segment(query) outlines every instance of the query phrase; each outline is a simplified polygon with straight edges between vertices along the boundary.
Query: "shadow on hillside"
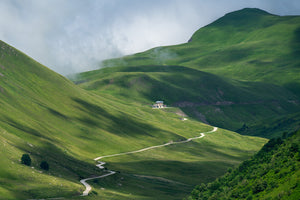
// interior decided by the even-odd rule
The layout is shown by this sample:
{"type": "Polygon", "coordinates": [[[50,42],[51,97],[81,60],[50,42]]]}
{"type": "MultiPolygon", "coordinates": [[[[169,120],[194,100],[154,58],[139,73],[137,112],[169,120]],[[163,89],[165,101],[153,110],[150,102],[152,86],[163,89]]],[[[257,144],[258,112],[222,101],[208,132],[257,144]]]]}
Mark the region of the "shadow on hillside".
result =
{"type": "Polygon", "coordinates": [[[192,141],[187,144],[178,144],[177,148],[176,145],[172,146],[170,146],[170,151],[174,154],[178,153],[179,154],[182,152],[187,152],[191,155],[199,157],[210,157],[214,160],[216,159],[232,161],[232,162],[236,162],[244,160],[248,158],[250,154],[254,153],[256,151],[247,151],[240,149],[242,148],[234,147],[226,147],[210,146],[206,144],[202,144],[200,138],[199,143],[195,141],[192,141]],[[201,152],[198,148],[202,148],[201,152]]]}
{"type": "Polygon", "coordinates": [[[224,63],[229,64],[227,63],[232,63],[247,59],[249,57],[254,54],[254,49],[252,48],[228,48],[226,49],[217,51],[212,54],[208,55],[202,57],[202,59],[198,59],[196,63],[198,67],[199,66],[206,66],[204,67],[215,66],[213,67],[219,66],[221,67],[225,65],[224,63]]]}
{"type": "Polygon", "coordinates": [[[46,109],[46,111],[47,109],[49,113],[57,117],[62,119],[67,120],[69,119],[69,117],[63,114],[57,110],[56,110],[41,103],[37,103],[38,105],[46,109]]]}
{"type": "Polygon", "coordinates": [[[45,142],[43,147],[39,147],[35,146],[30,148],[17,147],[22,150],[29,153],[33,158],[33,165],[36,165],[40,163],[40,161],[44,160],[48,162],[50,166],[50,174],[54,176],[62,177],[68,180],[78,183],[80,179],[101,174],[102,170],[95,166],[95,164],[82,161],[75,158],[69,155],[67,150],[65,148],[64,150],[49,142],[45,142]],[[63,176],[68,176],[64,177],[63,176]]]}
{"type": "Polygon", "coordinates": [[[137,161],[125,162],[115,162],[109,161],[107,165],[109,169],[115,170],[119,170],[123,173],[145,174],[151,176],[157,176],[176,181],[189,185],[194,185],[202,183],[206,183],[212,181],[216,178],[222,175],[226,172],[229,167],[233,167],[232,163],[221,160],[203,161],[186,162],[170,160],[150,160],[137,161]],[[118,168],[120,165],[121,169],[118,168]]]}
{"type": "MultiPolygon", "coordinates": [[[[117,71],[126,73],[113,77],[107,77],[95,88],[102,88],[104,91],[106,86],[113,85],[118,89],[117,97],[138,101],[145,100],[154,102],[158,100],[162,100],[169,106],[181,107],[189,116],[199,121],[204,120],[194,112],[202,110],[202,114],[206,117],[207,122],[231,130],[238,130],[246,121],[248,123],[265,118],[268,118],[270,113],[279,116],[283,114],[294,112],[295,109],[299,109],[299,105],[295,105],[289,102],[297,99],[288,89],[294,88],[292,91],[299,91],[299,85],[295,84],[284,87],[269,83],[248,81],[240,81],[229,79],[216,75],[182,66],[152,65],[142,66],[144,67],[133,66],[120,68],[117,71]],[[220,120],[220,115],[224,115],[224,119],[220,120]]],[[[223,55],[226,62],[242,59],[253,51],[253,49],[245,49],[239,53],[236,49],[230,49],[223,55]]],[[[257,65],[257,61],[253,61],[252,65],[257,65]]],[[[92,121],[90,121],[91,125],[97,125],[92,121]]],[[[218,59],[212,58],[214,60],[218,61],[218,59]]]]}
{"type": "Polygon", "coordinates": [[[87,125],[103,129],[115,134],[124,134],[130,136],[142,135],[146,135],[151,137],[155,137],[163,132],[166,133],[173,134],[173,133],[160,129],[148,124],[142,122],[120,111],[119,110],[118,116],[110,114],[104,109],[99,106],[81,99],[77,98],[73,98],[73,102],[74,101],[79,104],[76,108],[81,110],[88,115],[82,116],[76,119],[87,125]]]}
{"type": "MultiPolygon", "coordinates": [[[[172,182],[172,180],[164,179],[160,177],[139,175],[141,173],[135,174],[130,174],[121,172],[111,176],[106,177],[100,180],[94,180],[94,184],[97,184],[97,188],[106,188],[108,192],[106,193],[114,194],[115,199],[118,199],[117,194],[113,192],[117,190],[119,195],[124,194],[132,194],[132,196],[138,196],[138,199],[143,199],[143,200],[151,198],[152,199],[163,199],[182,200],[194,187],[193,185],[189,185],[183,184],[179,182],[172,182]]],[[[122,200],[124,198],[118,198],[122,200]]],[[[105,199],[105,197],[102,198],[105,199]]]]}
{"type": "Polygon", "coordinates": [[[300,53],[300,27],[296,29],[294,33],[294,37],[291,43],[291,48],[294,56],[299,57],[300,53]]]}
{"type": "MultiPolygon", "coordinates": [[[[277,100],[277,96],[273,94],[274,92],[284,94],[279,96],[285,96],[289,95],[284,89],[276,85],[257,82],[252,82],[236,81],[228,79],[209,73],[181,66],[157,66],[143,66],[142,68],[136,67],[130,67],[120,70],[126,72],[150,72],[148,73],[132,73],[122,76],[122,82],[116,80],[113,84],[117,85],[118,87],[123,88],[126,93],[130,93],[131,90],[136,91],[145,98],[152,101],[163,100],[168,104],[176,104],[176,102],[185,101],[196,103],[200,102],[206,104],[212,104],[217,102],[228,101],[236,103],[243,102],[241,103],[256,102],[264,97],[262,100],[270,100],[272,98],[271,100],[277,100]],[[270,88],[275,91],[270,91],[270,88]]],[[[134,93],[130,98],[135,98],[134,93]]]]}
{"type": "Polygon", "coordinates": [[[14,128],[19,130],[20,131],[24,132],[37,137],[46,139],[50,141],[52,141],[54,140],[48,137],[44,135],[46,134],[42,134],[38,131],[37,130],[26,125],[16,121],[11,118],[7,117],[4,118],[6,119],[2,122],[4,122],[10,126],[14,128]]]}
{"type": "Polygon", "coordinates": [[[140,154],[135,154],[127,155],[122,158],[115,158],[103,159],[108,162],[107,168],[114,170],[119,170],[123,173],[140,173],[155,176],[160,176],[185,183],[186,184],[199,184],[203,182],[209,182],[224,174],[229,167],[233,167],[242,161],[250,157],[255,152],[248,151],[244,151],[237,147],[220,148],[205,144],[191,141],[190,143],[173,145],[155,150],[150,154],[160,154],[160,151],[164,152],[168,151],[171,156],[170,158],[164,153],[165,157],[159,157],[159,159],[154,159],[142,153],[140,154]],[[194,160],[181,161],[182,152],[194,157],[194,160]],[[183,181],[188,177],[192,180],[183,181]],[[196,178],[197,183],[193,182],[196,178]]]}
{"type": "MultiPolygon", "coordinates": [[[[296,65],[298,67],[300,63],[299,54],[300,56],[300,27],[294,31],[294,37],[291,42],[290,46],[292,55],[294,58],[298,58],[295,63],[295,67],[296,65]]],[[[300,98],[300,83],[298,82],[288,82],[290,83],[286,83],[285,86],[287,88],[295,94],[300,98]]]]}
{"type": "Polygon", "coordinates": [[[65,120],[66,120],[70,119],[65,115],[56,110],[49,107],[45,107],[50,113],[57,117],[61,118],[65,120]]]}
{"type": "MultiPolygon", "coordinates": [[[[144,65],[143,67],[139,66],[133,66],[121,68],[118,70],[121,72],[168,72],[166,73],[173,72],[184,72],[197,73],[201,73],[199,72],[201,71],[190,68],[188,68],[183,66],[175,65],[144,65]]],[[[205,73],[204,71],[203,73],[205,73]]]]}
{"type": "MultiPolygon", "coordinates": [[[[80,187],[80,180],[84,178],[88,178],[94,176],[100,176],[104,172],[92,163],[85,162],[69,155],[66,149],[65,150],[49,142],[46,141],[42,143],[43,146],[14,146],[24,152],[29,153],[32,160],[31,166],[35,168],[32,173],[42,173],[51,177],[52,177],[53,183],[44,186],[38,185],[40,176],[36,175],[37,179],[37,185],[30,185],[26,187],[22,187],[18,189],[17,195],[19,195],[23,198],[45,198],[54,197],[69,196],[67,197],[77,196],[81,195],[83,190],[84,190],[84,186],[80,187]],[[78,184],[78,188],[70,189],[70,186],[65,185],[58,180],[62,179],[72,182],[70,183],[78,184]],[[45,171],[40,169],[40,165],[41,161],[46,161],[49,165],[49,171],[45,171]],[[47,190],[47,192],[43,193],[42,190],[47,190]]],[[[31,177],[25,176],[26,174],[25,172],[23,179],[18,179],[18,184],[26,185],[31,179],[31,177]]]]}

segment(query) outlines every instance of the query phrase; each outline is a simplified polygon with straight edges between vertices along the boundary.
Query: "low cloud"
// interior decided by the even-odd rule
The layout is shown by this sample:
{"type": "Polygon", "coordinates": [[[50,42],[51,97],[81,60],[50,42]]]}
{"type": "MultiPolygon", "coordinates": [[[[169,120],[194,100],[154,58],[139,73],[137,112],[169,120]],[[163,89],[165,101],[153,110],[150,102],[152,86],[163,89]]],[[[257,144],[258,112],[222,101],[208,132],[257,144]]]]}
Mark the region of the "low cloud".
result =
{"type": "Polygon", "coordinates": [[[279,15],[294,15],[300,13],[300,4],[298,0],[253,0],[246,1],[230,0],[213,0],[209,1],[201,0],[154,0],[150,1],[130,0],[45,0],[29,0],[25,1],[13,0],[0,0],[0,39],[12,45],[57,72],[65,75],[73,73],[95,69],[100,67],[101,60],[134,53],[158,46],[176,44],[186,42],[196,30],[222,16],[228,12],[246,7],[257,7],[279,15]]]}

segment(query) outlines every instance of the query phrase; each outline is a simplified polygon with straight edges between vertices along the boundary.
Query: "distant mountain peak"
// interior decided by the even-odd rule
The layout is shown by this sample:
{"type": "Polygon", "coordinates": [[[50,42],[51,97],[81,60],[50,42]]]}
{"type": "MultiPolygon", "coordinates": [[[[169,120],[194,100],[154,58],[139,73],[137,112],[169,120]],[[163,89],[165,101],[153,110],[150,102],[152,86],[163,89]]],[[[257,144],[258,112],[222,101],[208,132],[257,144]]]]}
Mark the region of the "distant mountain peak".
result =
{"type": "Polygon", "coordinates": [[[243,24],[246,23],[253,22],[251,23],[255,23],[259,22],[257,20],[264,17],[271,16],[275,16],[263,10],[256,8],[246,8],[239,10],[228,13],[213,23],[214,24],[218,24],[222,23],[226,24],[231,23],[237,23],[238,26],[239,22],[243,24]]]}
{"type": "MultiPolygon", "coordinates": [[[[239,10],[228,13],[227,14],[208,25],[199,29],[192,37],[188,42],[197,41],[202,40],[202,38],[208,38],[202,35],[210,35],[214,42],[219,36],[215,34],[217,34],[216,29],[220,30],[219,35],[226,35],[225,32],[238,33],[242,31],[246,32],[250,32],[259,28],[265,28],[272,25],[277,22],[274,18],[281,17],[257,8],[244,8],[239,10]]],[[[207,42],[213,42],[211,41],[207,40],[207,42]]],[[[229,37],[233,35],[229,35],[229,37]]],[[[224,40],[224,38],[221,39],[224,40]]]]}
{"type": "Polygon", "coordinates": [[[269,13],[268,12],[258,8],[244,8],[242,9],[228,13],[224,16],[233,15],[273,15],[269,13]]]}

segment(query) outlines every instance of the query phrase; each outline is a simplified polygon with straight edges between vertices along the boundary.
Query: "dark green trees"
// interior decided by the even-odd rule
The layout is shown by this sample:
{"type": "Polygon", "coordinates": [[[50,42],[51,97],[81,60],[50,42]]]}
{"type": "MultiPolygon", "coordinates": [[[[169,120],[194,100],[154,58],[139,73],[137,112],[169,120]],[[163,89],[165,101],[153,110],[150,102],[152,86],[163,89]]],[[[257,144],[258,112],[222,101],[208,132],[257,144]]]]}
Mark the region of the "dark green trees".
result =
{"type": "Polygon", "coordinates": [[[40,164],[40,168],[47,171],[49,170],[49,165],[46,161],[42,161],[40,164]]]}
{"type": "MultiPolygon", "coordinates": [[[[28,166],[31,166],[31,159],[29,154],[23,154],[21,158],[21,163],[28,166]]],[[[47,161],[42,161],[40,164],[40,168],[47,171],[49,170],[49,165],[47,161]]]]}
{"type": "Polygon", "coordinates": [[[23,154],[21,158],[21,163],[26,165],[29,166],[31,165],[31,159],[29,155],[30,154],[23,154]]]}

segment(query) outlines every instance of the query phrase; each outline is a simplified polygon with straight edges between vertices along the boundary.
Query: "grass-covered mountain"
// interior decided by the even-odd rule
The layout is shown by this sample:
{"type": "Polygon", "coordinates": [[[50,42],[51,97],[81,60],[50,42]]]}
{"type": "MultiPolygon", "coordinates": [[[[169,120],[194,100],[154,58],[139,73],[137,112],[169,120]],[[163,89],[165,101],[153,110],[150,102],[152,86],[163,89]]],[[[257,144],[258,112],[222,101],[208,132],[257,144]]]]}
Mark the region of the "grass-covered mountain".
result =
{"type": "Polygon", "coordinates": [[[98,94],[109,93],[117,97],[136,101],[148,104],[158,99],[165,100],[166,104],[177,107],[181,107],[189,116],[193,116],[204,122],[235,130],[252,121],[261,120],[273,116],[281,116],[299,110],[299,105],[290,102],[298,100],[291,92],[284,88],[273,84],[257,82],[243,81],[239,81],[221,77],[205,72],[181,66],[161,66],[123,67],[118,67],[106,68],[98,71],[94,71],[81,74],[81,79],[89,81],[79,84],[85,89],[94,91],[98,94]]]}
{"type": "Polygon", "coordinates": [[[272,83],[278,85],[284,86],[292,91],[296,94],[299,94],[299,80],[298,78],[300,61],[298,56],[300,51],[300,16],[277,16],[258,9],[246,8],[241,10],[229,13],[212,23],[198,30],[187,43],[179,45],[155,48],[144,52],[118,59],[106,60],[103,65],[112,65],[137,66],[153,64],[181,65],[242,81],[258,81],[272,83]]]}
{"type": "Polygon", "coordinates": [[[283,140],[280,138],[272,139],[255,155],[250,159],[241,164],[234,170],[230,169],[225,175],[211,183],[198,185],[187,199],[191,200],[193,199],[206,200],[219,199],[217,200],[226,199],[282,199],[295,200],[299,199],[300,191],[299,178],[300,180],[300,131],[296,131],[291,137],[283,140]]]}
{"type": "MultiPolygon", "coordinates": [[[[133,99],[137,102],[149,103],[159,99],[164,101],[169,105],[180,107],[189,115],[203,122],[212,124],[232,130],[241,130],[245,124],[249,126],[263,120],[275,120],[288,114],[299,112],[300,86],[300,59],[299,55],[300,49],[300,16],[277,16],[258,9],[247,8],[230,13],[210,24],[198,30],[187,43],[173,46],[159,47],[141,53],[104,61],[102,65],[110,67],[80,74],[75,80],[82,88],[93,91],[98,94],[109,93],[119,98],[133,99]]],[[[299,123],[295,123],[293,129],[299,128],[299,123]]],[[[265,137],[272,137],[272,135],[265,135],[265,137]]]]}
{"type": "Polygon", "coordinates": [[[242,132],[246,134],[273,137],[273,128],[279,136],[287,126],[291,131],[298,126],[299,100],[299,59],[296,55],[299,51],[299,16],[282,17],[273,15],[257,9],[245,9],[227,15],[196,32],[188,43],[174,46],[155,48],[145,52],[117,59],[108,60],[103,63],[108,68],[82,73],[74,80],[78,85],[59,75],[10,46],[1,41],[0,48],[0,199],[37,199],[53,197],[64,197],[70,199],[181,199],[193,189],[196,184],[211,182],[226,172],[229,167],[233,168],[259,150],[266,141],[262,138],[243,136],[233,132],[221,129],[202,138],[185,144],[178,144],[140,153],[102,159],[108,168],[120,172],[104,179],[92,181],[93,191],[88,197],[79,197],[84,188],[78,180],[105,173],[96,167],[93,159],[99,156],[131,151],[197,136],[202,132],[211,131],[212,127],[191,118],[185,121],[180,120],[181,109],[189,115],[211,124],[242,132]],[[175,107],[162,110],[152,109],[151,104],[157,100],[162,100],[175,107]],[[20,159],[23,153],[29,154],[32,159],[32,167],[21,165],[20,159]],[[44,160],[50,164],[49,171],[40,170],[39,163],[44,160]],[[282,127],[274,126],[270,122],[282,122],[282,127]]]}
{"type": "Polygon", "coordinates": [[[228,167],[234,167],[260,149],[266,140],[261,138],[244,136],[228,131],[220,129],[216,133],[207,134],[203,139],[184,144],[172,146],[132,155],[103,159],[107,164],[107,168],[120,171],[116,175],[99,180],[91,181],[93,188],[92,194],[86,197],[79,196],[85,188],[79,183],[80,179],[103,174],[103,170],[96,167],[93,159],[99,156],[136,150],[173,141],[178,141],[197,136],[202,132],[211,131],[212,127],[191,119],[181,122],[178,108],[172,108],[164,110],[153,110],[150,105],[123,98],[119,98],[109,93],[98,94],[80,88],[67,79],[50,70],[14,48],[1,41],[0,46],[0,193],[0,199],[38,199],[62,197],[70,199],[173,199],[175,193],[178,200],[186,196],[199,181],[206,183],[225,173],[228,167]],[[32,162],[31,167],[21,164],[21,156],[26,153],[30,155],[32,162]],[[42,170],[39,165],[42,161],[47,161],[50,167],[48,171],[42,170]]]}

